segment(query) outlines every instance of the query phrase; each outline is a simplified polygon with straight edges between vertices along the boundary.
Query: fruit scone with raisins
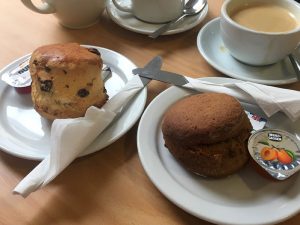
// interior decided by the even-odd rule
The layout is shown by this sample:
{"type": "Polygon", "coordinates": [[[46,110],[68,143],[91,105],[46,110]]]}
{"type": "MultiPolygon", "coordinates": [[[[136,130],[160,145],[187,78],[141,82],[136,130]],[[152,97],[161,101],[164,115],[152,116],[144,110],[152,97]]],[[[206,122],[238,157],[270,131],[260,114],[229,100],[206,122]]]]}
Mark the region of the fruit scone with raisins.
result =
{"type": "Polygon", "coordinates": [[[108,98],[101,75],[103,62],[101,58],[101,55],[97,49],[85,48],[76,43],[68,43],[64,44],[54,44],[42,46],[36,49],[31,56],[29,66],[32,82],[32,89],[31,94],[35,110],[42,116],[48,119],[53,120],[57,118],[74,118],[84,116],[88,107],[93,106],[100,107],[104,105],[108,98]]]}

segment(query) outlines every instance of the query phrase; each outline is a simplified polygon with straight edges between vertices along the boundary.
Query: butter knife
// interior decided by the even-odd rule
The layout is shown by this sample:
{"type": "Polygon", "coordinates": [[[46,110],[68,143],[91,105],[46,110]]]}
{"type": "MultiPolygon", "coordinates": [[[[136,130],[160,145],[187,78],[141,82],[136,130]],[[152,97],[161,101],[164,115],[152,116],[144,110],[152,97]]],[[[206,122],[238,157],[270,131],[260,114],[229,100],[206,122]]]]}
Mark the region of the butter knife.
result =
{"type": "Polygon", "coordinates": [[[168,83],[178,86],[182,86],[190,82],[184,76],[174,73],[166,71],[160,70],[153,71],[148,69],[148,70],[144,68],[137,68],[133,70],[133,74],[138,75],[141,77],[147,78],[153,80],[157,80],[168,83]]]}
{"type": "MultiPolygon", "coordinates": [[[[242,101],[249,103],[253,103],[253,101],[249,94],[242,92],[238,92],[233,89],[235,85],[232,83],[213,83],[206,81],[188,77],[172,72],[156,69],[152,71],[148,68],[144,67],[145,68],[137,68],[132,70],[132,73],[140,77],[145,79],[156,80],[171,84],[177,86],[195,91],[208,92],[213,92],[226,93],[233,96],[242,101]],[[197,84],[197,87],[194,86],[193,83],[197,84]]],[[[153,68],[155,67],[150,67],[153,68]]]]}
{"type": "Polygon", "coordinates": [[[143,67],[145,68],[137,68],[133,70],[135,75],[139,75],[142,82],[145,87],[153,78],[151,77],[157,76],[155,75],[159,72],[162,65],[162,59],[160,56],[156,56],[148,63],[143,67]],[[144,76],[141,74],[146,74],[149,76],[144,76]]]}

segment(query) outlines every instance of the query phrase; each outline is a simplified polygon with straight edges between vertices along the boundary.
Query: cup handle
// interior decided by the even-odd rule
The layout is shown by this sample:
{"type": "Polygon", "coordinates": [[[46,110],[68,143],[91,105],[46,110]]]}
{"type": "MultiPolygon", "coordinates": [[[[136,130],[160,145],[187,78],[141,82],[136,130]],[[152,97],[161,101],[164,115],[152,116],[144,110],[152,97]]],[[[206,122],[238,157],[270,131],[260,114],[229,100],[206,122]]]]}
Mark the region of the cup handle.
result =
{"type": "Polygon", "coordinates": [[[40,6],[37,6],[33,4],[31,0],[21,0],[24,5],[28,8],[35,12],[43,14],[48,14],[53,13],[55,12],[55,8],[51,5],[45,2],[42,2],[44,3],[40,6]]]}
{"type": "Polygon", "coordinates": [[[118,10],[131,13],[132,11],[132,10],[131,6],[122,6],[116,1],[118,0],[112,0],[113,3],[118,10]]]}

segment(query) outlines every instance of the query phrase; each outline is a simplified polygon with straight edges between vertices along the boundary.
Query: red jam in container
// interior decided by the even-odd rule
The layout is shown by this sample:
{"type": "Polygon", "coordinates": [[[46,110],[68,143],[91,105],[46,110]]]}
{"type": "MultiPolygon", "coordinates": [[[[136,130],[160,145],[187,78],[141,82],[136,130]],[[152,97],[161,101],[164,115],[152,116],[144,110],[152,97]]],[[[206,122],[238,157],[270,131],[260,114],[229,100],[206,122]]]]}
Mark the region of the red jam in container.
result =
{"type": "Polygon", "coordinates": [[[15,87],[16,91],[21,94],[27,94],[31,93],[31,86],[26,86],[24,87],[15,87]]]}
{"type": "Polygon", "coordinates": [[[261,167],[270,175],[274,178],[278,180],[284,180],[300,170],[300,144],[298,139],[294,135],[282,130],[276,129],[264,129],[256,132],[251,135],[248,142],[248,149],[250,154],[255,162],[261,167]]]}

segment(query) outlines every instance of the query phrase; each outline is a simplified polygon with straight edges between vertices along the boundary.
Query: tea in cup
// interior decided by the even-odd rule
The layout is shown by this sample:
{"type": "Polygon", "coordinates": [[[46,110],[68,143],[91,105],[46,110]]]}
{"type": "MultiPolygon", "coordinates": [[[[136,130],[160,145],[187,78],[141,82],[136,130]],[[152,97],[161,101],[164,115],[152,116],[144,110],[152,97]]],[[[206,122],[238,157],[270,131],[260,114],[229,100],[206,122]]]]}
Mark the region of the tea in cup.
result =
{"type": "Polygon", "coordinates": [[[21,0],[26,7],[36,12],[44,14],[49,14],[53,13],[57,18],[62,25],[69,28],[76,29],[85,28],[97,23],[106,6],[106,0],[42,0],[43,4],[40,6],[33,4],[32,0],[21,0]]]}
{"type": "Polygon", "coordinates": [[[121,11],[127,12],[132,14],[139,19],[146,22],[153,23],[164,23],[172,20],[180,16],[183,12],[183,8],[185,1],[186,0],[130,0],[131,4],[130,6],[123,6],[116,0],[112,0],[117,9],[121,11]]]}
{"type": "Polygon", "coordinates": [[[267,65],[275,63],[285,58],[285,57],[296,49],[300,42],[300,4],[292,0],[226,0],[222,5],[220,22],[221,36],[226,47],[234,58],[247,64],[254,65],[267,65]]]}

